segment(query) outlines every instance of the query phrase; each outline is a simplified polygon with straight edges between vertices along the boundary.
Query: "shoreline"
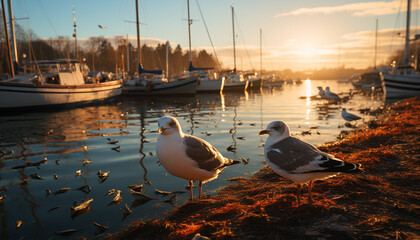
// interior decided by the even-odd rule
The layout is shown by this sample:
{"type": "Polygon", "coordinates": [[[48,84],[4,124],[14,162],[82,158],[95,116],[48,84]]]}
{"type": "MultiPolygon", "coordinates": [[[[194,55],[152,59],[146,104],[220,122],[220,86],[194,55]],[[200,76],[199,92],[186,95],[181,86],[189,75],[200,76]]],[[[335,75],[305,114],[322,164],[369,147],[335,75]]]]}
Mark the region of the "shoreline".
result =
{"type": "Polygon", "coordinates": [[[348,162],[362,164],[363,172],[358,174],[341,174],[329,179],[315,182],[313,190],[314,204],[309,204],[307,200],[307,187],[302,188],[302,205],[297,205],[296,194],[296,185],[289,180],[282,178],[266,166],[249,178],[235,178],[233,182],[219,190],[215,196],[206,196],[200,201],[190,201],[168,213],[166,218],[134,222],[123,231],[107,235],[104,239],[191,239],[198,233],[211,239],[373,239],[413,239],[420,236],[420,207],[418,203],[420,188],[419,162],[420,156],[420,96],[389,104],[378,120],[374,120],[349,132],[344,139],[322,145],[318,148],[348,162]]]}

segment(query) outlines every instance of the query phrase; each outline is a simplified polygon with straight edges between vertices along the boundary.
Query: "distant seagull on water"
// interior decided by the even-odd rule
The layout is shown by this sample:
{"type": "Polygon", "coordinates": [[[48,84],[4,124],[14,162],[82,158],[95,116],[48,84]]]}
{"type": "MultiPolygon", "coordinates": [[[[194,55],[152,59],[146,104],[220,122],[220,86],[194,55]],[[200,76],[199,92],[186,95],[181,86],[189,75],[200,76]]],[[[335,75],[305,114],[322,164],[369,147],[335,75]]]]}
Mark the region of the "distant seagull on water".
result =
{"type": "Polygon", "coordinates": [[[321,88],[323,87],[318,86],[320,87],[317,87],[319,91],[318,93],[321,98],[325,98],[326,96],[325,95],[325,91],[321,88]]]}
{"type": "Polygon", "coordinates": [[[332,92],[331,92],[329,87],[326,87],[325,96],[327,99],[334,100],[340,100],[340,98],[336,93],[332,92]]]}
{"type": "Polygon", "coordinates": [[[351,113],[348,113],[346,110],[346,108],[342,108],[342,115],[343,119],[345,119],[347,121],[352,121],[361,119],[362,118],[358,116],[351,113]]]}
{"type": "Polygon", "coordinates": [[[159,160],[163,167],[170,173],[175,176],[188,180],[190,184],[190,200],[193,199],[192,187],[195,180],[199,180],[199,199],[201,199],[202,191],[202,184],[217,178],[221,170],[228,166],[238,162],[223,157],[221,153],[213,146],[204,140],[194,136],[188,135],[183,133],[179,123],[176,118],[170,116],[166,116],[159,119],[158,122],[159,129],[158,130],[159,135],[156,147],[156,153],[159,160]]]}
{"type": "Polygon", "coordinates": [[[361,164],[355,164],[347,163],[327,153],[322,152],[313,146],[296,138],[290,136],[290,131],[288,125],[281,121],[274,121],[269,124],[265,130],[260,131],[259,135],[269,134],[264,147],[264,152],[265,158],[269,166],[278,174],[293,181],[297,184],[297,200],[300,205],[300,192],[303,184],[308,183],[308,199],[311,204],[313,201],[311,196],[312,186],[312,181],[320,179],[325,179],[336,175],[341,172],[358,172],[361,164]]]}

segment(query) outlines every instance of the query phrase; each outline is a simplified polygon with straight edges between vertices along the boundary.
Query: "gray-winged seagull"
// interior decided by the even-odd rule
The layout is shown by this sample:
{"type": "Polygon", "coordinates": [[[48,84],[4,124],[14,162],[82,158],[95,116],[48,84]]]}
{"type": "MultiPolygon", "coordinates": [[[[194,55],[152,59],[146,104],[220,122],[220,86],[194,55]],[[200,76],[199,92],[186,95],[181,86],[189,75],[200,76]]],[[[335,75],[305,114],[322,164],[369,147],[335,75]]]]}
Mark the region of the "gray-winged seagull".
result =
{"type": "Polygon", "coordinates": [[[362,118],[358,116],[351,113],[348,113],[346,110],[346,108],[342,108],[342,115],[343,119],[345,119],[347,121],[352,121],[361,119],[362,118]]]}
{"type": "Polygon", "coordinates": [[[266,129],[261,131],[258,135],[268,134],[264,149],[265,158],[269,166],[278,174],[293,181],[297,184],[297,197],[299,205],[300,203],[300,191],[303,184],[308,183],[308,196],[309,202],[313,202],[311,197],[312,181],[320,179],[325,179],[334,176],[340,172],[358,172],[361,164],[353,164],[345,162],[319,150],[313,146],[296,138],[290,136],[290,130],[286,123],[279,121],[274,121],[269,124],[266,129]]]}
{"type": "Polygon", "coordinates": [[[157,157],[164,168],[173,175],[185,179],[189,181],[190,185],[190,199],[193,199],[192,187],[195,180],[199,180],[199,199],[201,199],[202,191],[202,184],[216,178],[222,169],[237,162],[223,157],[221,153],[213,146],[204,140],[194,136],[188,135],[183,133],[179,123],[176,118],[169,116],[164,116],[158,120],[159,134],[156,149],[157,157]]]}
{"type": "Polygon", "coordinates": [[[331,92],[329,87],[326,87],[325,96],[325,98],[332,100],[340,100],[340,98],[336,93],[332,92],[331,92]]]}

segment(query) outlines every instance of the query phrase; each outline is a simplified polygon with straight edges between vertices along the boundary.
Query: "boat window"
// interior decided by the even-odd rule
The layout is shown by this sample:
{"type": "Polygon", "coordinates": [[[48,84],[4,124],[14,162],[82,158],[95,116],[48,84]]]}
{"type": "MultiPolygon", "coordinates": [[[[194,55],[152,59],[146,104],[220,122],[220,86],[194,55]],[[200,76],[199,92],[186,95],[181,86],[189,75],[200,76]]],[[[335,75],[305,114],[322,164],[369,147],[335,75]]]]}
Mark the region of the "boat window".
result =
{"type": "Polygon", "coordinates": [[[76,69],[75,68],[73,64],[63,64],[65,63],[59,65],[59,71],[62,72],[72,72],[76,69]]]}

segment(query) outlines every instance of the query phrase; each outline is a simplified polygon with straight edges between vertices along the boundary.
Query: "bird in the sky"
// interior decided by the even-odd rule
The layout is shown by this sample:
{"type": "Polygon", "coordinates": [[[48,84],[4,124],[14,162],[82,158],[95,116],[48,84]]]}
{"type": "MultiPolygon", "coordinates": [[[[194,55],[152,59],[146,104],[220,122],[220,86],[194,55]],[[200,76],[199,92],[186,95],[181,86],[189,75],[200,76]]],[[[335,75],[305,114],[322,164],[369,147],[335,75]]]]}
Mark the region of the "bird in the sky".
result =
{"type": "Polygon", "coordinates": [[[352,121],[361,119],[362,118],[358,116],[351,113],[348,113],[346,110],[346,108],[342,108],[342,115],[343,119],[345,119],[347,121],[352,121]]]}
{"type": "Polygon", "coordinates": [[[217,178],[221,170],[228,166],[239,162],[223,157],[222,154],[213,146],[204,140],[194,136],[188,135],[183,133],[180,125],[176,118],[170,116],[166,116],[159,119],[158,122],[159,129],[158,130],[159,135],[156,147],[156,153],[159,160],[163,167],[170,173],[175,176],[188,180],[190,184],[190,200],[194,199],[192,189],[193,181],[199,181],[199,199],[201,199],[202,191],[202,184],[217,178]]]}
{"type": "Polygon", "coordinates": [[[108,27],[105,26],[99,25],[97,26],[101,29],[106,29],[108,27]]]}
{"type": "Polygon", "coordinates": [[[281,121],[274,121],[269,124],[265,130],[260,131],[259,135],[269,134],[264,147],[264,152],[265,158],[269,166],[278,174],[293,181],[297,184],[297,200],[300,205],[300,192],[303,184],[308,183],[308,199],[311,204],[313,201],[311,196],[312,186],[312,181],[320,179],[325,179],[336,175],[341,172],[358,172],[360,164],[347,163],[327,153],[321,151],[311,145],[296,138],[290,136],[290,131],[288,125],[281,121]]]}

